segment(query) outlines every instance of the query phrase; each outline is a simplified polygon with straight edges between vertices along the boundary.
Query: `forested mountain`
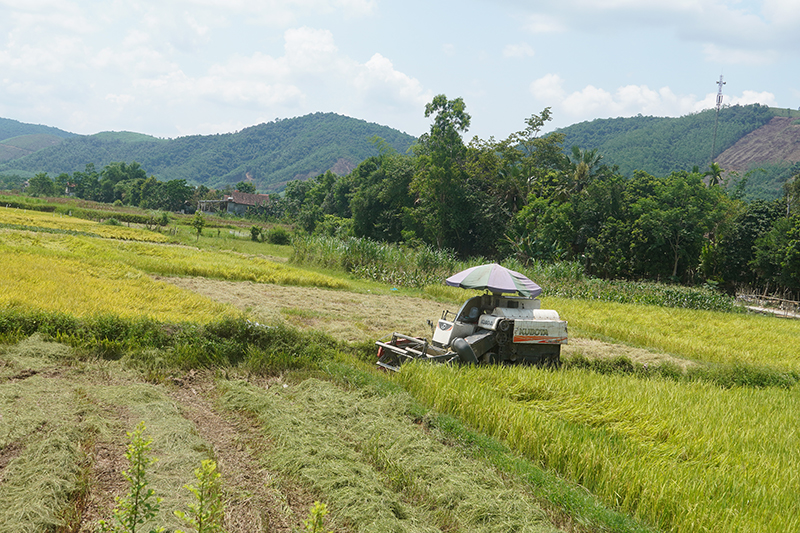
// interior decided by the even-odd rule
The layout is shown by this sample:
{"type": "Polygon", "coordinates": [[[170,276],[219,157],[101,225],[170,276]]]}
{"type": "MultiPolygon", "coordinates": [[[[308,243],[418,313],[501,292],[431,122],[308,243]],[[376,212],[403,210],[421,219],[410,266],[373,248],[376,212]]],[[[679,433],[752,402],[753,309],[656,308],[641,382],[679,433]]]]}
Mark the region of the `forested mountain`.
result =
{"type": "MultiPolygon", "coordinates": [[[[146,172],[162,181],[183,179],[190,184],[218,188],[242,181],[250,181],[262,192],[281,191],[290,180],[311,178],[331,169],[340,176],[346,174],[362,161],[378,153],[371,140],[376,135],[403,154],[416,138],[391,128],[331,113],[317,113],[253,126],[233,134],[201,135],[164,139],[133,132],[104,132],[89,136],[79,136],[53,128],[0,119],[0,176],[16,175],[19,182],[43,171],[53,175],[81,171],[90,163],[99,169],[113,162],[138,162],[146,172]]],[[[618,167],[620,174],[629,178],[639,169],[657,177],[676,171],[707,170],[714,144],[715,159],[734,183],[748,176],[744,194],[747,199],[773,199],[780,196],[783,182],[800,172],[800,150],[791,150],[800,136],[792,135],[800,112],[755,105],[724,107],[717,118],[713,109],[677,118],[644,116],[597,120],[575,124],[557,131],[563,138],[563,150],[568,155],[575,145],[585,152],[595,150],[604,164],[618,167]],[[768,127],[775,117],[784,119],[780,128],[768,127]],[[779,144],[787,149],[775,151],[779,144]]]]}
{"type": "Polygon", "coordinates": [[[0,142],[4,141],[11,138],[27,135],[38,134],[47,134],[62,138],[67,138],[76,136],[76,134],[48,126],[23,123],[12,119],[0,118],[0,142]]]}
{"type": "Polygon", "coordinates": [[[82,171],[89,162],[100,168],[113,162],[137,162],[150,174],[163,181],[183,179],[192,184],[200,184],[215,188],[245,180],[252,181],[260,191],[280,190],[290,180],[315,176],[331,169],[344,175],[365,159],[379,153],[371,138],[378,136],[400,152],[405,152],[416,138],[388,127],[331,113],[316,113],[297,118],[280,120],[247,128],[236,133],[226,134],[189,136],[166,140],[127,132],[119,133],[110,132],[71,138],[58,145],[0,164],[0,173],[27,175],[42,172],[54,174],[82,171]]]}
{"type": "Polygon", "coordinates": [[[641,170],[656,176],[664,176],[674,171],[691,170],[696,166],[702,170],[707,169],[712,160],[712,146],[715,146],[714,159],[719,161],[724,170],[738,172],[740,178],[749,171],[758,168],[765,169],[749,175],[746,190],[749,197],[769,199],[779,196],[782,183],[792,175],[791,167],[795,162],[787,152],[787,159],[770,157],[765,148],[773,141],[763,143],[764,151],[750,150],[746,157],[733,157],[738,163],[730,167],[721,163],[732,159],[726,151],[732,149],[740,139],[750,134],[758,137],[760,128],[767,126],[775,116],[800,117],[797,112],[754,104],[755,105],[724,107],[719,112],[715,144],[714,137],[716,110],[708,110],[677,118],[641,116],[628,118],[602,119],[577,124],[558,130],[565,135],[564,147],[566,151],[576,145],[585,150],[597,150],[607,165],[617,165],[622,176],[632,177],[635,170],[641,170]]]}
{"type": "Polygon", "coordinates": [[[44,148],[57,145],[67,138],[75,136],[75,134],[49,126],[27,124],[15,120],[0,118],[0,161],[5,161],[26,156],[44,148]]]}

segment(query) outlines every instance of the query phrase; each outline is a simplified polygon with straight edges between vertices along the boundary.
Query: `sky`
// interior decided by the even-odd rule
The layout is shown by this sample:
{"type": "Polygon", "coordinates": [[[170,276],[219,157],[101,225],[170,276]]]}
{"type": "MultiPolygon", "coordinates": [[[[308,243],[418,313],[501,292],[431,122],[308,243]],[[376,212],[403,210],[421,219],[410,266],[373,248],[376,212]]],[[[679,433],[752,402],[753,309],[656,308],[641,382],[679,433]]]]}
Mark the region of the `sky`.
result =
{"type": "Polygon", "coordinates": [[[525,128],[525,119],[549,106],[553,116],[545,131],[589,120],[637,115],[680,116],[715,107],[719,76],[723,76],[724,105],[757,103],[796,110],[800,105],[800,4],[799,0],[444,0],[0,0],[0,117],[87,134],[103,131],[133,131],[165,138],[233,132],[256,124],[319,112],[332,112],[387,126],[418,136],[431,128],[423,110],[436,94],[463,98],[472,123],[464,138],[501,139],[525,128]]]}

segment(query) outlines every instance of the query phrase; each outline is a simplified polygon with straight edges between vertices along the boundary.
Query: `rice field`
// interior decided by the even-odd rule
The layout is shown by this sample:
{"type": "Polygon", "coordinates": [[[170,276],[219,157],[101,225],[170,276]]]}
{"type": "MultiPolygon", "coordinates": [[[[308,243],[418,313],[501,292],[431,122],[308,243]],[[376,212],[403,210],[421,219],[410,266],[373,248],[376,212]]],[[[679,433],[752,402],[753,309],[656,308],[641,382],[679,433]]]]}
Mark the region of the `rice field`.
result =
{"type": "Polygon", "coordinates": [[[784,320],[766,316],[613,303],[555,298],[547,298],[547,305],[558,310],[562,318],[570,322],[571,330],[586,335],[610,338],[615,340],[664,351],[683,358],[701,362],[749,365],[769,367],[784,371],[800,371],[800,321],[784,320]]]}
{"type": "Polygon", "coordinates": [[[168,242],[168,237],[160,233],[134,227],[106,225],[93,221],[66,216],[56,213],[48,213],[37,211],[15,209],[0,207],[0,226],[13,229],[37,231],[48,230],[61,232],[87,234],[98,237],[114,239],[153,242],[168,242]]]}
{"type": "Polygon", "coordinates": [[[90,263],[69,257],[45,257],[31,253],[4,250],[0,244],[3,267],[0,271],[0,307],[49,311],[65,313],[78,317],[109,314],[125,317],[148,317],[156,320],[175,323],[191,321],[205,323],[227,316],[233,316],[239,314],[235,309],[188,291],[182,290],[168,283],[155,280],[134,269],[111,263],[106,265],[90,263]]]}
{"type": "MultiPolygon", "coordinates": [[[[800,437],[796,421],[800,406],[800,387],[722,387],[706,381],[678,381],[652,377],[600,374],[577,368],[549,371],[532,368],[454,368],[442,366],[408,365],[394,378],[421,402],[507,444],[513,451],[599,496],[606,504],[666,533],[800,531],[800,437]]],[[[284,265],[257,256],[171,244],[159,233],[50,214],[0,208],[0,308],[38,309],[80,316],[112,314],[124,317],[148,317],[159,321],[207,323],[242,311],[153,278],[194,276],[222,280],[336,289],[350,288],[347,281],[284,265]]],[[[570,323],[570,334],[627,343],[705,364],[740,365],[800,373],[800,323],[759,316],[548,296],[542,306],[555,310],[570,323]]],[[[275,455],[286,470],[301,472],[312,486],[341,504],[340,517],[356,511],[363,493],[335,492],[354,475],[352,468],[335,460],[342,454],[352,454],[378,481],[400,482],[400,493],[409,488],[440,496],[445,508],[453,491],[445,472],[439,485],[422,486],[412,470],[400,469],[390,460],[394,445],[414,450],[421,444],[413,440],[377,445],[375,439],[309,459],[302,439],[316,434],[315,451],[339,438],[352,443],[356,417],[349,408],[364,392],[355,391],[345,400],[335,397],[328,384],[304,383],[281,397],[244,384],[238,392],[292,415],[285,427],[265,416],[260,421],[284,447],[275,455]],[[330,477],[326,469],[335,464],[343,475],[330,477]]],[[[11,446],[31,430],[21,416],[5,409],[0,417],[0,448],[11,446]]],[[[59,392],[55,401],[65,406],[82,402],[83,394],[130,410],[127,401],[86,386],[59,392]]],[[[432,514],[426,507],[408,506],[416,527],[426,531],[429,521],[446,530],[452,517],[432,514]]],[[[80,453],[54,439],[45,452],[68,465],[80,465],[80,453]]],[[[37,470],[21,460],[21,471],[5,470],[23,490],[33,490],[37,470]]],[[[438,285],[424,288],[427,296],[450,302],[462,302],[465,291],[438,285]]],[[[80,490],[80,473],[66,466],[60,499],[80,490]]],[[[465,530],[483,527],[482,516],[496,517],[497,510],[453,498],[452,505],[469,505],[481,511],[465,530]]],[[[284,312],[295,322],[316,317],[305,307],[284,312]]],[[[9,381],[0,392],[11,397],[23,389],[9,381]]],[[[444,457],[449,452],[428,441],[422,447],[444,457]]],[[[384,421],[378,434],[401,422],[384,421]]],[[[0,502],[12,497],[0,487],[0,502]]],[[[43,387],[36,378],[25,386],[43,387]]],[[[466,472],[480,467],[462,465],[466,472]]],[[[514,507],[523,516],[528,508],[514,507]]]]}
{"type": "Polygon", "coordinates": [[[800,390],[738,388],[726,389],[703,383],[677,383],[667,380],[601,375],[582,370],[552,371],[529,368],[456,368],[423,364],[405,366],[397,378],[412,394],[437,410],[456,416],[482,432],[502,440],[518,452],[581,485],[607,502],[662,530],[678,533],[701,532],[767,532],[800,530],[800,436],[796,429],[797,413],[800,409],[800,390]]]}
{"type": "Polygon", "coordinates": [[[257,257],[222,251],[205,251],[190,247],[166,244],[167,237],[159,233],[121,226],[108,226],[86,220],[44,213],[0,208],[0,240],[1,267],[0,272],[0,306],[14,308],[31,308],[68,313],[77,316],[112,314],[125,317],[142,316],[169,322],[193,321],[203,323],[240,313],[232,307],[218,303],[197,294],[154,279],[148,275],[175,276],[199,276],[217,279],[339,288],[347,286],[344,281],[298,269],[257,257]]]}

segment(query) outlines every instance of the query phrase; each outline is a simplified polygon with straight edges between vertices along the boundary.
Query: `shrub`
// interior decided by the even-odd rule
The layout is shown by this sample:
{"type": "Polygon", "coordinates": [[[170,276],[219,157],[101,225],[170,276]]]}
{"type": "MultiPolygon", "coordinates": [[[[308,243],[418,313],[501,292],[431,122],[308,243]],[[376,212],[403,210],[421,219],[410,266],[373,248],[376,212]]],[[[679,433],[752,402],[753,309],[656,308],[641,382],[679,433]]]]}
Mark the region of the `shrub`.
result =
{"type": "Polygon", "coordinates": [[[280,245],[290,245],[292,241],[290,233],[284,228],[278,226],[265,231],[263,235],[265,241],[271,244],[280,245]]]}
{"type": "MultiPolygon", "coordinates": [[[[100,531],[104,533],[135,533],[138,526],[154,518],[159,510],[161,499],[155,496],[154,490],[149,486],[145,470],[157,460],[149,456],[149,451],[152,440],[146,440],[143,435],[145,427],[144,422],[140,422],[136,429],[128,434],[130,441],[126,454],[130,467],[128,471],[123,471],[123,475],[129,483],[130,487],[128,494],[117,499],[117,507],[112,511],[113,523],[109,523],[103,520],[99,522],[100,531]]],[[[150,529],[150,533],[164,532],[164,528],[150,529]]]]}

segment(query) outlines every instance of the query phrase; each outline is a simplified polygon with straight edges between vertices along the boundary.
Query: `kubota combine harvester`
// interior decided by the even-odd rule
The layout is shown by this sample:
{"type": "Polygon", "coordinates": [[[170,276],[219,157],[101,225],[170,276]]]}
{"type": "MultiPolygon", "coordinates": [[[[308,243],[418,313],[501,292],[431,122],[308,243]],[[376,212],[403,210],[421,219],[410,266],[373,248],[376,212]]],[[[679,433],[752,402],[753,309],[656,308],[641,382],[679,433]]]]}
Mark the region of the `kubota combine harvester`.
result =
{"type": "Polygon", "coordinates": [[[449,363],[476,364],[530,364],[556,366],[560,364],[560,346],[567,343],[567,322],[560,319],[557,311],[541,309],[538,297],[542,291],[540,287],[522,274],[505,268],[498,264],[489,264],[471,268],[447,278],[446,284],[469,289],[485,290],[484,294],[469,298],[455,314],[445,310],[436,324],[429,322],[432,328],[432,340],[393,333],[391,340],[387,342],[378,341],[378,365],[389,370],[398,371],[402,363],[410,359],[449,363]]]}

